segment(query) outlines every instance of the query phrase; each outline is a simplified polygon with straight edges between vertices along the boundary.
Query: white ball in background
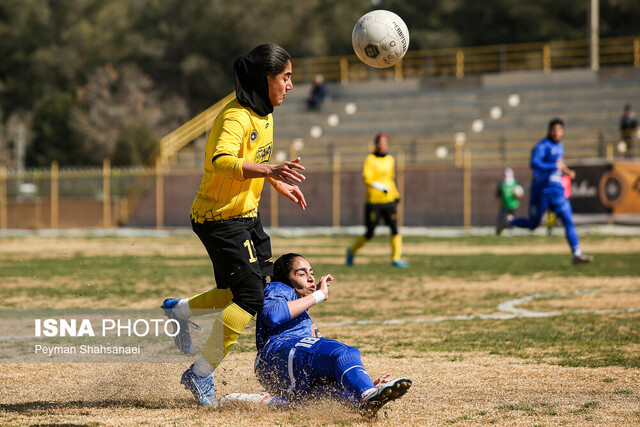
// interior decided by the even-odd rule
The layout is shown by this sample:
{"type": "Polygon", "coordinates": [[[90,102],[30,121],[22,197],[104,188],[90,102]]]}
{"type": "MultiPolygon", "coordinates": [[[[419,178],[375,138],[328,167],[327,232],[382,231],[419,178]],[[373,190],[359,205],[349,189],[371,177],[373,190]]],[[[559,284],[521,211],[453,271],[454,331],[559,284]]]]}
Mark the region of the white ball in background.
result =
{"type": "Polygon", "coordinates": [[[276,154],[275,158],[277,163],[281,163],[287,160],[287,153],[283,151],[277,151],[276,154]]]}
{"type": "Polygon", "coordinates": [[[502,108],[498,106],[495,106],[491,108],[490,113],[490,117],[495,120],[499,119],[501,118],[503,113],[502,108]]]}
{"type": "Polygon", "coordinates": [[[457,132],[454,137],[455,144],[459,146],[463,146],[466,141],[466,133],[464,132],[457,132]]]}
{"type": "Polygon", "coordinates": [[[345,106],[345,111],[348,115],[352,115],[356,113],[357,111],[357,105],[354,103],[347,103],[345,106]]]}
{"type": "Polygon", "coordinates": [[[617,149],[619,153],[626,153],[628,148],[626,142],[624,141],[619,141],[617,145],[617,149]]]}
{"type": "Polygon", "coordinates": [[[508,98],[508,102],[509,106],[514,107],[515,107],[519,106],[521,101],[520,96],[519,94],[511,94],[508,98]]]}
{"type": "Polygon", "coordinates": [[[292,142],[292,147],[297,151],[299,151],[303,149],[304,147],[304,140],[301,138],[295,138],[292,142]]]}
{"type": "Polygon", "coordinates": [[[484,129],[484,121],[481,119],[477,119],[473,121],[472,125],[472,129],[475,133],[479,133],[483,131],[484,129]]]}
{"type": "Polygon", "coordinates": [[[443,146],[441,146],[437,148],[435,152],[437,158],[442,159],[443,159],[447,156],[448,152],[447,148],[443,146]]]}
{"type": "Polygon", "coordinates": [[[336,114],[330,114],[327,119],[327,122],[329,126],[334,127],[338,125],[340,121],[339,116],[336,114]]]}
{"type": "Polygon", "coordinates": [[[322,128],[319,126],[312,126],[310,130],[310,133],[311,137],[317,139],[321,137],[323,133],[322,128]]]}

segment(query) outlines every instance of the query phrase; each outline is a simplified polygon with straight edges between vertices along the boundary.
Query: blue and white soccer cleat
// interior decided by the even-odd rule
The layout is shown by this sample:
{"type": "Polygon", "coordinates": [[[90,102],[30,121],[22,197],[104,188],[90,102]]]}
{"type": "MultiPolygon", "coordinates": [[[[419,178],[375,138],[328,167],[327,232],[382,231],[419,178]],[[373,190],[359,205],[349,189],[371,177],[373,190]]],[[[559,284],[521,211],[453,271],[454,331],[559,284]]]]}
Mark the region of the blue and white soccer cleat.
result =
{"type": "Polygon", "coordinates": [[[394,267],[404,268],[408,268],[409,267],[409,263],[401,260],[395,260],[390,264],[394,267]]]}
{"type": "MultiPolygon", "coordinates": [[[[189,328],[191,326],[198,330],[202,329],[198,325],[191,321],[178,318],[175,313],[174,310],[175,305],[180,301],[180,298],[166,298],[161,307],[164,311],[164,313],[169,319],[173,319],[177,321],[179,326],[179,332],[174,337],[175,344],[183,353],[188,354],[193,353],[193,346],[189,328]]],[[[174,329],[173,333],[175,333],[174,329]]]]}
{"type": "Polygon", "coordinates": [[[216,398],[215,389],[213,379],[213,374],[206,377],[198,377],[193,370],[193,364],[182,374],[181,380],[181,384],[183,384],[187,390],[191,391],[199,405],[204,406],[218,406],[219,402],[216,398]]]}
{"type": "Polygon", "coordinates": [[[404,395],[411,386],[412,382],[409,378],[401,378],[382,384],[374,391],[362,398],[358,406],[360,413],[365,416],[372,417],[376,415],[380,408],[389,402],[397,399],[404,395]]]}

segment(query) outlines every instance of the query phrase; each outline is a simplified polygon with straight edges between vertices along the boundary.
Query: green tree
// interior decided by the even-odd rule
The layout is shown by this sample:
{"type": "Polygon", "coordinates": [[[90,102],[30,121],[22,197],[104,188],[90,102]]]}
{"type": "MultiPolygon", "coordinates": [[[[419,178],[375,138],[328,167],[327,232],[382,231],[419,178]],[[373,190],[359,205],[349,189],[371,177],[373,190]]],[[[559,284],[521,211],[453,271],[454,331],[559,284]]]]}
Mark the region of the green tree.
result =
{"type": "Polygon", "coordinates": [[[96,163],[97,159],[92,159],[88,154],[86,148],[78,134],[72,130],[69,124],[71,114],[76,105],[74,99],[70,94],[62,92],[54,92],[46,95],[36,107],[33,120],[34,132],[34,139],[27,149],[26,160],[26,165],[31,167],[48,166],[55,160],[62,166],[76,166],[96,163]]]}
{"type": "Polygon", "coordinates": [[[111,160],[112,165],[117,166],[126,166],[141,165],[145,164],[152,155],[159,148],[159,142],[150,129],[144,125],[131,125],[124,130],[116,143],[114,151],[111,160]]]}

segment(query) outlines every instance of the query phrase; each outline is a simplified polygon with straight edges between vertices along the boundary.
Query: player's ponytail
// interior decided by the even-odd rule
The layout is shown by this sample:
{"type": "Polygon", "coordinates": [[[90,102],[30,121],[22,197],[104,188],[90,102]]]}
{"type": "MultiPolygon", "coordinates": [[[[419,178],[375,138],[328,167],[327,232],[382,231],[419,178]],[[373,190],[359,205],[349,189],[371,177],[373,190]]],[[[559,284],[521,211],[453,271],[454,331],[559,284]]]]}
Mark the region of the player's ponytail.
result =
{"type": "Polygon", "coordinates": [[[296,257],[304,258],[303,256],[296,253],[287,253],[278,258],[274,263],[273,270],[273,275],[271,281],[281,282],[291,287],[291,284],[288,277],[293,267],[296,257]]]}

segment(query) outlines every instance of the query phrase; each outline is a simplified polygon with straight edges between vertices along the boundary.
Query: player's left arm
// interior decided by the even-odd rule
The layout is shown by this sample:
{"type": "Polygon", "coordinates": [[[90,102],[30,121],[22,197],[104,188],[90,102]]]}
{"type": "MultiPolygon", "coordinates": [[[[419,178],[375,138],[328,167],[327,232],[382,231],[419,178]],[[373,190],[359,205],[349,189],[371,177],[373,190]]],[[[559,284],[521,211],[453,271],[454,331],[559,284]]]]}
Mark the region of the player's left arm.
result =
{"type": "Polygon", "coordinates": [[[562,157],[559,157],[557,161],[557,166],[563,173],[567,175],[573,180],[575,177],[575,171],[567,166],[562,157]]]}

